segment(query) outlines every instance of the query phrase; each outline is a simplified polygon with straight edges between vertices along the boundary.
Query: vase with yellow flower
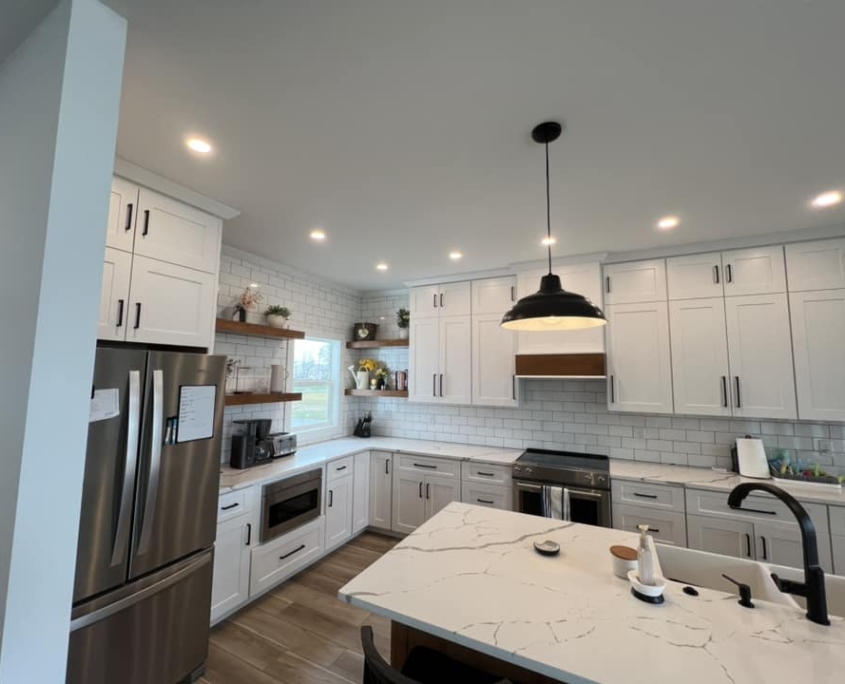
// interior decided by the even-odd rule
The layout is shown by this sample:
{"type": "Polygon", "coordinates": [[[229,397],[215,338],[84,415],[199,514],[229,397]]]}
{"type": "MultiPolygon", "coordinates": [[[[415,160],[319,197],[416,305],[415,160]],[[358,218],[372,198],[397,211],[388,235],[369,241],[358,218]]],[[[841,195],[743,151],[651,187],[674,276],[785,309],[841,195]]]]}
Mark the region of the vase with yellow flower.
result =
{"type": "Polygon", "coordinates": [[[358,362],[357,371],[354,365],[349,367],[348,369],[355,380],[356,389],[362,390],[369,389],[370,383],[370,372],[375,371],[378,366],[377,360],[369,359],[364,359],[358,362]]]}

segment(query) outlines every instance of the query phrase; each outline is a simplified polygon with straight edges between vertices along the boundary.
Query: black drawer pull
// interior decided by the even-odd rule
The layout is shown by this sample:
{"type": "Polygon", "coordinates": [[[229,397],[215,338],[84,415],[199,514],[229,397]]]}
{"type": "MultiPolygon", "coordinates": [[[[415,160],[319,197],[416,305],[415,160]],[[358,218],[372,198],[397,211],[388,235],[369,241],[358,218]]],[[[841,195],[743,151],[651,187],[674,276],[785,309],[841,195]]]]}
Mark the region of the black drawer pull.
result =
{"type": "Polygon", "coordinates": [[[659,534],[660,533],[660,529],[649,527],[648,530],[650,532],[659,534]]]}
{"type": "Polygon", "coordinates": [[[485,504],[491,505],[495,504],[493,500],[487,500],[478,498],[477,501],[477,502],[485,504]]]}
{"type": "Polygon", "coordinates": [[[333,505],[333,491],[331,490],[329,490],[329,498],[328,507],[332,507],[333,505]]]}
{"type": "Polygon", "coordinates": [[[292,551],[279,557],[279,560],[283,560],[297,553],[306,548],[306,547],[305,543],[299,546],[299,547],[292,551]]]}
{"type": "Polygon", "coordinates": [[[767,541],[765,537],[761,535],[760,540],[761,538],[762,544],[762,560],[768,560],[768,554],[767,541]]]}
{"type": "Polygon", "coordinates": [[[745,508],[741,506],[731,506],[732,509],[745,512],[761,514],[768,515],[777,515],[776,511],[765,510],[759,509],[745,508]]]}
{"type": "Polygon", "coordinates": [[[746,533],[745,535],[746,541],[746,549],[747,553],[746,554],[748,558],[751,558],[752,554],[751,543],[751,538],[750,534],[746,533]]]}
{"type": "Polygon", "coordinates": [[[221,510],[225,511],[233,509],[239,506],[239,503],[236,502],[227,506],[223,506],[222,505],[221,510]]]}
{"type": "Polygon", "coordinates": [[[633,495],[640,498],[654,499],[658,499],[657,495],[644,494],[637,492],[633,492],[633,495]]]}
{"type": "Polygon", "coordinates": [[[492,477],[496,476],[494,474],[494,473],[485,472],[481,471],[477,471],[477,474],[481,476],[492,477]]]}
{"type": "Polygon", "coordinates": [[[338,467],[336,468],[336,472],[342,471],[346,469],[348,467],[344,465],[345,466],[338,467]]]}
{"type": "Polygon", "coordinates": [[[423,483],[421,480],[419,483],[419,498],[423,499],[423,483]]]}
{"type": "Polygon", "coordinates": [[[417,463],[413,463],[414,467],[436,470],[438,466],[434,465],[430,465],[417,463]]]}

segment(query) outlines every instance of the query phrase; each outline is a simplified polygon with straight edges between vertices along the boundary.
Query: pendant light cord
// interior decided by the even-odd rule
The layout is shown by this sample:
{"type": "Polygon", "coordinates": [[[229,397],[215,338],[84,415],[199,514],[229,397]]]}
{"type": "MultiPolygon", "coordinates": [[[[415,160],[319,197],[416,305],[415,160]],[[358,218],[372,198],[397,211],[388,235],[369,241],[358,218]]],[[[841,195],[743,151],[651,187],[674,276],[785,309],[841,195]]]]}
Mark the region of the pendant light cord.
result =
{"type": "Polygon", "coordinates": [[[549,144],[547,139],[545,145],[545,154],[546,188],[547,210],[547,244],[548,252],[549,274],[550,276],[552,273],[551,237],[550,210],[550,182],[549,159],[549,144]]]}

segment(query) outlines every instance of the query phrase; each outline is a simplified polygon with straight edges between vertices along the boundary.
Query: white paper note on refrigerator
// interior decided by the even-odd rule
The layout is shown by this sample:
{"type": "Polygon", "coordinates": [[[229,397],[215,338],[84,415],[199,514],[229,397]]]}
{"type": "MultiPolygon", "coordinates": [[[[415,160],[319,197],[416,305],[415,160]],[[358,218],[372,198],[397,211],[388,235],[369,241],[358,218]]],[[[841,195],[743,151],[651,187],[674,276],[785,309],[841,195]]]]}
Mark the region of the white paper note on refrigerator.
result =
{"type": "Polygon", "coordinates": [[[179,413],[178,418],[177,437],[176,441],[180,443],[211,438],[214,430],[214,419],[217,387],[213,385],[205,385],[203,386],[183,386],[180,390],[179,413]]]}
{"type": "Polygon", "coordinates": [[[119,392],[117,388],[105,389],[95,390],[90,402],[89,423],[113,418],[119,416],[119,392]]]}

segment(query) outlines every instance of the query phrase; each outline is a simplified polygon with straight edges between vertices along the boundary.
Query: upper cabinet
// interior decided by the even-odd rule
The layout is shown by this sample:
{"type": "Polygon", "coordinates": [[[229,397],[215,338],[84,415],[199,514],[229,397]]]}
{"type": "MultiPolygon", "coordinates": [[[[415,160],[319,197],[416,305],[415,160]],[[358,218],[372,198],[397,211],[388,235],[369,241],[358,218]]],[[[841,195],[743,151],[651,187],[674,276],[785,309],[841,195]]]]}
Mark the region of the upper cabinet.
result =
{"type": "Polygon", "coordinates": [[[502,316],[512,307],[516,300],[516,279],[512,277],[502,277],[477,280],[471,282],[471,311],[472,315],[487,314],[497,314],[502,316]]]}
{"type": "Polygon", "coordinates": [[[130,283],[132,264],[132,254],[108,246],[105,251],[98,328],[98,340],[125,340],[128,314],[130,283]]]}
{"type": "Polygon", "coordinates": [[[786,278],[783,245],[770,246],[728,251],[721,253],[724,273],[724,292],[726,296],[733,296],[786,293],[786,278]]]}
{"type": "Polygon", "coordinates": [[[438,319],[414,319],[412,314],[410,327],[409,400],[425,403],[470,404],[472,399],[471,324],[471,316],[451,316],[438,319]]]}
{"type": "Polygon", "coordinates": [[[845,288],[845,238],[791,244],[786,246],[786,258],[789,292],[798,292],[845,288]]]}
{"type": "Polygon", "coordinates": [[[132,253],[133,249],[138,203],[139,187],[124,179],[115,177],[113,180],[110,198],[106,243],[107,247],[132,253]]]}
{"type": "Polygon", "coordinates": [[[503,316],[513,304],[516,294],[516,277],[504,277],[472,281],[472,403],[476,405],[497,406],[517,406],[515,363],[517,334],[513,331],[502,328],[500,324],[503,316]]]}
{"type": "Polygon", "coordinates": [[[471,315],[471,285],[468,281],[429,286],[411,288],[411,320],[427,318],[437,318],[447,316],[454,316],[471,315]]]}
{"type": "Polygon", "coordinates": [[[723,288],[724,276],[722,264],[722,256],[720,252],[667,258],[668,299],[672,300],[679,300],[697,298],[723,297],[723,288]]]}
{"type": "Polygon", "coordinates": [[[650,260],[605,265],[604,270],[604,292],[606,305],[667,301],[666,266],[665,259],[650,260]]]}

